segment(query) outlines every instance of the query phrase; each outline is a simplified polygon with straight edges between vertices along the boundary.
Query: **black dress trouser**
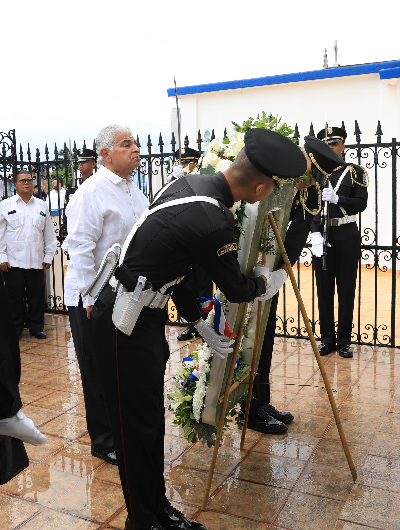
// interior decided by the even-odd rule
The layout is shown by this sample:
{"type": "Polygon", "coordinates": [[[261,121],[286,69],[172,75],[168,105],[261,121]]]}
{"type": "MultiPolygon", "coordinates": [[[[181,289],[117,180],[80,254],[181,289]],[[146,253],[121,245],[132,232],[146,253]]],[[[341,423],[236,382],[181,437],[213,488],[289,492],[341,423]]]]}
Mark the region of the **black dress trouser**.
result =
{"type": "Polygon", "coordinates": [[[5,282],[6,290],[15,326],[19,335],[23,330],[25,321],[31,332],[35,334],[44,330],[45,295],[44,269],[26,269],[15,267],[11,267],[3,276],[5,282]]]}
{"type": "MultiPolygon", "coordinates": [[[[250,414],[258,414],[261,406],[270,404],[270,371],[273,352],[275,334],[277,319],[277,309],[279,297],[279,290],[272,299],[271,304],[270,311],[262,345],[257,373],[255,377],[252,395],[255,399],[251,400],[250,410],[250,414]]],[[[312,219],[312,215],[304,211],[302,207],[293,207],[291,214],[291,223],[287,231],[285,238],[285,247],[288,258],[292,266],[297,262],[306,243],[312,219]]],[[[245,405],[241,409],[245,411],[245,405]]],[[[308,206],[315,207],[316,204],[308,206]]]]}
{"type": "Polygon", "coordinates": [[[329,239],[330,246],[327,250],[327,271],[322,271],[322,258],[313,257],[313,263],[316,279],[318,298],[321,338],[324,343],[333,345],[344,346],[351,343],[352,326],[358,262],[360,254],[360,234],[356,223],[351,223],[338,227],[329,227],[329,239]],[[335,333],[334,302],[335,286],[335,279],[338,293],[338,326],[337,333],[335,333]]]}
{"type": "Polygon", "coordinates": [[[164,442],[165,426],[163,393],[165,366],[169,351],[165,337],[166,310],[143,308],[131,335],[127,336],[115,329],[111,318],[115,299],[115,295],[108,286],[96,302],[90,318],[94,344],[113,435],[120,477],[129,516],[134,525],[135,530],[143,530],[157,523],[157,514],[168,505],[163,474],[164,468],[164,442]]]}
{"type": "MultiPolygon", "coordinates": [[[[14,324],[5,290],[2,273],[0,271],[0,419],[6,419],[14,415],[21,409],[22,405],[18,387],[21,373],[21,365],[19,343],[18,336],[14,324]]],[[[0,435],[0,485],[5,484],[24,469],[29,466],[29,460],[23,442],[16,438],[8,436],[0,435]]]]}
{"type": "Polygon", "coordinates": [[[22,405],[18,387],[20,381],[21,371],[21,364],[18,337],[9,307],[9,302],[6,293],[3,278],[6,274],[0,273],[0,419],[5,419],[15,415],[21,409],[22,405]]]}
{"type": "Polygon", "coordinates": [[[261,350],[258,368],[254,380],[252,395],[254,399],[251,400],[249,414],[259,414],[261,406],[266,405],[270,403],[270,372],[273,350],[276,326],[276,318],[279,295],[279,290],[272,298],[270,310],[261,350]]]}
{"type": "Polygon", "coordinates": [[[107,454],[114,451],[114,444],[113,440],[97,364],[95,351],[92,340],[90,323],[87,317],[86,309],[83,306],[81,296],[77,307],[69,306],[68,312],[73,340],[81,375],[85,405],[87,426],[90,437],[93,450],[103,454],[107,454]]]}

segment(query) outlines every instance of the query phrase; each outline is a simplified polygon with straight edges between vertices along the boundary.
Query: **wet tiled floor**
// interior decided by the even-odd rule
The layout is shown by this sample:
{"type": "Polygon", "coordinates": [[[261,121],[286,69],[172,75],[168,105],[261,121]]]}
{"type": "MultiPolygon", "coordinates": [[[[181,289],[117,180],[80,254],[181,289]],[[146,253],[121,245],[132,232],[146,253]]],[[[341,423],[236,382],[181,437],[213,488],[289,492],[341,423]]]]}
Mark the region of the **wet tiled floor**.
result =
{"type": "MultiPolygon", "coordinates": [[[[272,369],[272,402],[276,407],[294,412],[295,418],[286,435],[264,435],[248,430],[244,450],[240,451],[240,432],[231,428],[220,450],[207,511],[200,510],[212,452],[200,444],[187,444],[172,424],[173,415],[167,411],[167,432],[165,442],[165,473],[168,497],[186,515],[197,518],[210,530],[360,530],[368,528],[387,530],[400,529],[400,350],[362,346],[356,347],[354,359],[341,359],[336,352],[323,358],[334,392],[358,475],[356,485],[352,481],[317,364],[308,341],[276,339],[272,369]]],[[[91,456],[89,438],[87,434],[79,372],[66,316],[46,315],[47,341],[39,341],[24,333],[21,341],[22,379],[20,388],[25,411],[48,437],[48,442],[41,447],[26,446],[31,463],[29,468],[0,489],[0,529],[61,530],[124,529],[126,512],[117,468],[91,456]]],[[[193,347],[175,341],[180,328],[171,327],[167,329],[172,354],[167,366],[166,381],[171,377],[179,362],[193,347]]]]}

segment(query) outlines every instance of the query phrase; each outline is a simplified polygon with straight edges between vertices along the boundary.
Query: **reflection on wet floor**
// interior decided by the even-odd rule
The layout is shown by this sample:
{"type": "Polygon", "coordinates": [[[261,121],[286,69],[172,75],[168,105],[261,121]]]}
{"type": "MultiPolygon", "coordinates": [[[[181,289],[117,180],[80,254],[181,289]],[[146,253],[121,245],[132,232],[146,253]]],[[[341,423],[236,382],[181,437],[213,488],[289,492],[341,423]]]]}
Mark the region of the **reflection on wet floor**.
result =
{"type": "MultiPolygon", "coordinates": [[[[189,445],[172,424],[173,415],[167,411],[165,447],[165,473],[168,499],[187,516],[195,517],[210,530],[323,530],[400,529],[400,350],[356,346],[354,359],[341,359],[336,352],[323,358],[334,392],[358,474],[357,484],[353,484],[318,367],[308,341],[276,339],[272,367],[272,402],[278,408],[292,411],[296,418],[285,435],[262,435],[251,430],[247,432],[245,449],[240,452],[240,433],[233,426],[225,437],[218,458],[207,512],[200,511],[212,451],[200,443],[189,445]]],[[[31,464],[28,469],[0,488],[0,530],[22,529],[27,530],[69,529],[73,530],[124,529],[126,512],[117,468],[91,456],[79,371],[66,316],[46,315],[47,341],[39,341],[24,333],[21,342],[22,375],[20,388],[25,411],[48,437],[48,443],[38,447],[26,445],[31,464]]],[[[180,328],[169,327],[166,332],[172,350],[164,380],[171,378],[181,359],[196,347],[175,341],[180,328]]]]}

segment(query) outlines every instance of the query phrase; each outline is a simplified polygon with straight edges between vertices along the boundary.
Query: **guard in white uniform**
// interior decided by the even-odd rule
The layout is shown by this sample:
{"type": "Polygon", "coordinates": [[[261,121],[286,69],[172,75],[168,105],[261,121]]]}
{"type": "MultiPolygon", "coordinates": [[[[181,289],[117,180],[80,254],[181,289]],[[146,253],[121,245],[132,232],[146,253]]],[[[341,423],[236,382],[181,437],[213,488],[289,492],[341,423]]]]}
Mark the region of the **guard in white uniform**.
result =
{"type": "Polygon", "coordinates": [[[91,297],[81,297],[93,281],[105,252],[113,244],[117,242],[123,244],[133,225],[150,203],[133,182],[129,173],[138,166],[139,149],[131,139],[127,142],[132,136],[128,128],[117,126],[109,126],[99,133],[96,143],[98,150],[106,148],[114,159],[122,152],[123,157],[131,149],[132,155],[122,162],[125,172],[100,156],[100,167],[96,174],[84,181],[79,188],[70,198],[66,211],[68,223],[68,236],[62,248],[68,249],[70,260],[65,280],[65,304],[67,305],[73,338],[81,373],[85,401],[87,425],[91,441],[92,454],[112,464],[117,464],[113,441],[97,367],[86,308],[94,303],[91,297]],[[113,169],[126,176],[120,176],[111,170],[113,169]],[[115,137],[118,144],[113,144],[115,137]],[[111,138],[111,144],[106,142],[111,138]]]}
{"type": "Polygon", "coordinates": [[[30,334],[42,339],[47,338],[44,332],[45,293],[44,270],[49,268],[56,252],[57,242],[53,226],[47,206],[43,201],[33,197],[34,182],[30,173],[24,171],[17,174],[15,178],[15,184],[16,194],[0,203],[0,269],[3,273],[7,293],[17,332],[21,335],[25,321],[25,298],[27,305],[26,323],[30,330],[30,334]]]}

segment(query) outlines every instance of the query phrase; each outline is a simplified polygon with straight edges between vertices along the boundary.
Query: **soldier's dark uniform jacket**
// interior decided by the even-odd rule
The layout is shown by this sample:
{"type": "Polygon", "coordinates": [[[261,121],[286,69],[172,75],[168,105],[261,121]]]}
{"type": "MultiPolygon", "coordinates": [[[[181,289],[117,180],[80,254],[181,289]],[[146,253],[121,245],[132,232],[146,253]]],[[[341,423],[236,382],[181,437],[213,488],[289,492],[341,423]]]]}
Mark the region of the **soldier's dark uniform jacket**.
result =
{"type": "MultiPolygon", "coordinates": [[[[352,181],[350,169],[347,173],[336,192],[339,197],[338,204],[329,204],[329,216],[331,219],[344,217],[344,213],[342,212],[341,207],[345,210],[348,216],[356,214],[365,210],[367,206],[368,194],[366,183],[366,176],[364,170],[360,166],[353,164],[346,164],[343,168],[336,170],[330,175],[329,180],[333,188],[335,188],[341,176],[348,166],[352,166],[356,173],[352,181]]],[[[321,224],[321,213],[314,217],[311,227],[311,232],[323,231],[323,227],[321,224]]],[[[314,168],[313,174],[317,181],[321,186],[325,178],[319,171],[314,168]]]]}
{"type": "MultiPolygon", "coordinates": [[[[111,319],[116,293],[107,285],[96,301],[91,316],[92,334],[118,460],[120,476],[129,516],[136,530],[147,529],[157,522],[156,515],[168,505],[163,477],[164,463],[164,411],[163,380],[169,349],[165,337],[165,324],[168,316],[165,309],[143,307],[131,335],[127,336],[115,329],[111,319]]],[[[133,278],[144,275],[155,290],[174,280],[187,274],[196,262],[207,271],[231,302],[242,302],[251,300],[265,292],[265,284],[262,278],[249,279],[241,273],[237,259],[237,245],[234,233],[234,218],[229,209],[233,204],[233,196],[223,174],[212,176],[189,175],[176,180],[152,205],[152,209],[163,202],[178,198],[202,195],[217,199],[220,206],[203,202],[172,206],[160,210],[148,217],[136,232],[127,250],[123,264],[133,278]]],[[[200,319],[199,305],[187,282],[184,280],[174,287],[173,300],[184,318],[190,322],[200,319]]]]}
{"type": "MultiPolygon", "coordinates": [[[[325,345],[330,346],[347,347],[351,342],[354,302],[358,264],[360,253],[361,238],[357,223],[353,221],[336,227],[330,224],[328,238],[329,245],[327,249],[327,270],[322,270],[322,258],[313,256],[313,262],[317,286],[321,339],[325,345]],[[336,284],[339,303],[338,321],[337,329],[335,325],[334,306],[335,282],[336,284]]],[[[351,165],[356,172],[352,179],[350,170],[348,171],[336,192],[339,198],[337,204],[328,204],[330,220],[346,217],[342,209],[344,209],[348,217],[358,214],[366,209],[368,197],[367,184],[368,177],[360,166],[348,164],[342,168],[333,172],[328,178],[334,190],[342,174],[351,165]]],[[[321,223],[321,215],[317,215],[311,224],[311,232],[323,232],[324,227],[321,223]]],[[[319,174],[318,180],[323,176],[319,174]]]]}
{"type": "MultiPolygon", "coordinates": [[[[244,302],[252,300],[265,292],[265,284],[262,278],[248,278],[241,273],[237,259],[237,244],[234,233],[234,218],[229,209],[233,204],[232,192],[222,173],[212,176],[203,175],[200,179],[197,174],[180,178],[163,193],[159,200],[155,200],[150,209],[169,200],[196,195],[203,195],[217,199],[222,207],[206,203],[190,203],[163,209],[148,218],[135,235],[127,251],[124,263],[135,276],[145,275],[155,290],[178,277],[186,275],[194,263],[198,263],[212,278],[217,285],[227,297],[230,302],[244,302]]],[[[200,317],[197,301],[184,280],[174,288],[172,297],[183,317],[189,321],[197,321],[200,317]]]]}

